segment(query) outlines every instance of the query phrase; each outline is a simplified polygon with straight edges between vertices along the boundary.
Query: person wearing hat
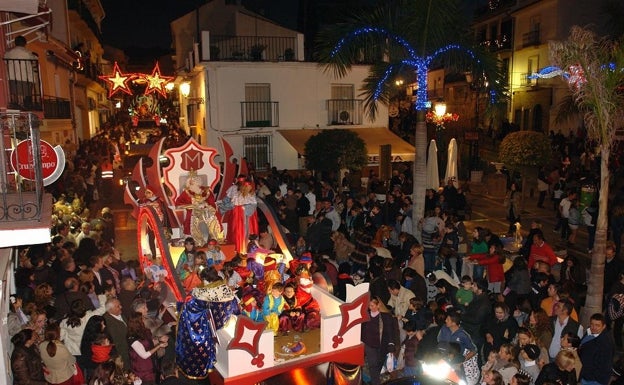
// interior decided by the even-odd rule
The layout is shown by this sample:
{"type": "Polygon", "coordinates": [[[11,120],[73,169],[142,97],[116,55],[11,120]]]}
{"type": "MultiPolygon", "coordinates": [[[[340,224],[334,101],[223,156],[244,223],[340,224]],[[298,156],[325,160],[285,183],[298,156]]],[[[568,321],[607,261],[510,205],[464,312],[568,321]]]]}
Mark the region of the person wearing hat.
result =
{"type": "Polygon", "coordinates": [[[274,284],[282,282],[282,277],[277,268],[277,262],[272,256],[267,256],[264,260],[264,288],[267,295],[271,295],[272,289],[274,284]]]}
{"type": "Polygon", "coordinates": [[[254,296],[250,293],[244,295],[241,304],[241,310],[242,314],[248,317],[254,321],[259,322],[263,321],[263,315],[257,304],[257,301],[254,296]]]}
{"type": "Polygon", "coordinates": [[[532,344],[527,344],[521,348],[520,352],[520,356],[521,370],[525,373],[531,377],[531,384],[535,384],[535,381],[539,375],[540,371],[540,367],[537,363],[541,353],[539,346],[532,344]]]}
{"type": "Polygon", "coordinates": [[[217,239],[211,238],[206,245],[206,251],[205,249],[208,264],[209,266],[213,264],[216,265],[220,265],[225,261],[226,257],[219,245],[217,239]]]}
{"type": "Polygon", "coordinates": [[[219,221],[214,195],[212,191],[209,187],[201,185],[200,180],[194,171],[191,171],[185,183],[185,187],[175,199],[175,205],[186,209],[185,217],[183,227],[184,234],[192,236],[200,246],[204,245],[209,238],[220,240],[224,239],[223,230],[219,221]]]}
{"type": "Polygon", "coordinates": [[[305,329],[318,329],[320,326],[320,306],[316,299],[312,295],[311,291],[313,284],[310,273],[309,273],[308,269],[303,266],[299,266],[297,269],[297,284],[296,294],[297,302],[302,309],[304,316],[305,329]]]}
{"type": "Polygon", "coordinates": [[[228,238],[230,242],[234,244],[236,252],[247,253],[246,243],[250,234],[258,234],[259,228],[258,229],[257,202],[253,184],[248,181],[244,181],[237,190],[233,192],[230,198],[233,205],[228,226],[228,238]]]}
{"type": "MultiPolygon", "coordinates": [[[[159,198],[157,189],[149,185],[144,188],[143,193],[144,197],[138,201],[139,207],[149,207],[154,210],[158,219],[159,219],[164,231],[167,233],[169,226],[166,204],[159,198]]],[[[155,229],[153,229],[149,226],[147,226],[148,243],[152,258],[156,258],[155,229]]]]}

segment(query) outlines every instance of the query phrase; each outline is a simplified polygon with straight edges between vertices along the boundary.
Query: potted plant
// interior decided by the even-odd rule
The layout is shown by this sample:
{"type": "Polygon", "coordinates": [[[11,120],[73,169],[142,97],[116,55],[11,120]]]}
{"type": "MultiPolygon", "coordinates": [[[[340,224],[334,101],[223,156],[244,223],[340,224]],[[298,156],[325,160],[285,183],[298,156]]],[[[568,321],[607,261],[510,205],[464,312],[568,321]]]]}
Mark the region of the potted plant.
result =
{"type": "Polygon", "coordinates": [[[265,45],[258,44],[256,45],[251,46],[249,53],[251,58],[255,61],[259,61],[263,60],[263,54],[264,50],[268,47],[265,45]]]}
{"type": "Polygon", "coordinates": [[[284,60],[287,61],[294,61],[295,59],[295,53],[293,49],[291,48],[287,48],[284,52],[284,60]]]}

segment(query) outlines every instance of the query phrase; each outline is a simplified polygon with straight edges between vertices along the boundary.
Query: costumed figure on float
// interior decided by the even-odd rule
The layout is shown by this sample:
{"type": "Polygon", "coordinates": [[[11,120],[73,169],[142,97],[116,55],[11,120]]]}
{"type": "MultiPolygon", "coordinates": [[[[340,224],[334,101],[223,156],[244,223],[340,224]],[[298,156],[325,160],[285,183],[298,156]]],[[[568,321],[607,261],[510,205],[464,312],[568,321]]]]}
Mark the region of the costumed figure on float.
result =
{"type": "MultiPolygon", "coordinates": [[[[145,186],[143,193],[145,198],[138,200],[139,207],[150,207],[154,209],[157,216],[165,230],[165,234],[169,235],[168,228],[169,228],[166,205],[156,194],[157,190],[150,186],[145,186]]],[[[152,229],[148,226],[147,232],[150,251],[152,258],[157,258],[156,250],[157,250],[155,243],[155,234],[154,229],[152,229]]]]}
{"type": "Polygon", "coordinates": [[[228,322],[235,322],[235,315],[240,314],[238,301],[234,293],[221,278],[214,267],[210,267],[203,270],[200,275],[205,285],[192,289],[191,298],[184,304],[180,313],[178,324],[178,331],[176,341],[176,362],[180,370],[188,377],[194,379],[206,378],[210,370],[214,368],[216,361],[217,330],[221,328],[228,322]]]}
{"type": "Polygon", "coordinates": [[[188,178],[185,183],[185,187],[175,201],[176,207],[186,209],[183,230],[184,234],[189,235],[194,238],[197,244],[201,246],[205,245],[209,239],[214,239],[222,243],[224,240],[224,235],[217,213],[214,195],[209,187],[202,186],[199,178],[194,171],[191,171],[188,178]]]}
{"type": "Polygon", "coordinates": [[[306,267],[300,265],[297,271],[297,281],[298,281],[296,293],[297,304],[301,307],[304,318],[304,324],[305,330],[320,328],[321,321],[320,312],[320,306],[317,300],[312,296],[311,291],[313,284],[310,274],[306,267]]]}
{"type": "Polygon", "coordinates": [[[254,189],[252,182],[246,180],[242,182],[239,181],[238,188],[228,191],[228,197],[233,207],[228,228],[228,238],[230,242],[234,244],[237,252],[242,253],[246,253],[247,240],[250,234],[258,234],[258,229],[257,202],[254,189]]]}

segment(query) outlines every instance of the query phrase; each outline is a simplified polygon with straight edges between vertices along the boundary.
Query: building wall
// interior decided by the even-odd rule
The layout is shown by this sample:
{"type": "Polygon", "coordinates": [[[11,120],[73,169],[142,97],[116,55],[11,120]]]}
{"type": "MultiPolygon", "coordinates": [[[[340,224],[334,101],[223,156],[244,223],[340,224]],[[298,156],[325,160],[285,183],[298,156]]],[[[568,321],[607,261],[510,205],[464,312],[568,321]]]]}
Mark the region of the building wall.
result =
{"type": "MultiPolygon", "coordinates": [[[[295,169],[300,166],[296,150],[275,130],[315,128],[327,128],[328,118],[327,100],[331,98],[331,84],[353,84],[355,88],[355,98],[358,99],[362,82],[368,73],[368,66],[354,66],[346,77],[339,79],[333,78],[330,73],[325,73],[322,67],[315,63],[285,62],[246,62],[234,63],[210,62],[205,64],[207,86],[206,97],[206,106],[208,113],[206,128],[207,144],[212,147],[216,147],[220,138],[226,139],[233,147],[235,153],[239,158],[243,152],[243,135],[265,134],[272,135],[273,156],[271,164],[281,169],[295,169]],[[270,83],[271,101],[279,102],[279,127],[241,128],[241,102],[245,100],[245,83],[270,83]]],[[[372,121],[364,116],[360,127],[387,126],[388,122],[387,108],[379,104],[377,118],[372,121]]],[[[348,126],[331,126],[339,128],[348,126]]]]}

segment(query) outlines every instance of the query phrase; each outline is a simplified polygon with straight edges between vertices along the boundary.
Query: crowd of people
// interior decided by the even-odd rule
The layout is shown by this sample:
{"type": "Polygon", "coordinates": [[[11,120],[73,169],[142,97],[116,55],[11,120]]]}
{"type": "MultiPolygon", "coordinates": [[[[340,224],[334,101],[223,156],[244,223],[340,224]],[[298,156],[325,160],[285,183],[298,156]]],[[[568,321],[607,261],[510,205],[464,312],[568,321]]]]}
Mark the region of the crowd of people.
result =
{"type": "MultiPolygon", "coordinates": [[[[205,301],[206,288],[222,287],[236,306],[231,311],[264,323],[277,335],[311,331],[320,327],[320,308],[311,294],[312,276],[319,273],[331,284],[335,296],[346,301],[346,284],[369,283],[369,320],[362,324],[362,341],[365,347],[366,381],[375,385],[382,383],[382,371],[412,375],[421,374],[421,363],[444,359],[468,385],[483,383],[489,385],[608,384],[616,348],[621,348],[624,310],[593,314],[589,325],[579,325],[579,315],[586,289],[585,265],[570,254],[560,264],[537,219],[533,222],[517,257],[511,258],[504,250],[506,240],[479,226],[469,235],[463,222],[469,207],[464,190],[452,178],[440,191],[428,190],[425,200],[425,217],[414,226],[411,201],[403,174],[394,171],[387,193],[380,196],[376,185],[359,194],[347,181],[317,180],[310,172],[295,177],[275,169],[262,176],[251,169],[244,182],[275,209],[283,232],[291,239],[293,261],[281,260],[275,232],[261,219],[257,234],[247,234],[245,253],[226,255],[219,249],[218,231],[198,243],[193,237],[187,238],[175,272],[195,301],[205,301]],[[388,353],[399,358],[399,369],[387,366],[388,353]]],[[[54,189],[55,198],[51,243],[21,249],[15,277],[16,293],[12,296],[8,324],[12,345],[11,366],[15,384],[151,384],[184,381],[192,368],[181,366],[174,348],[185,336],[175,335],[176,319],[167,307],[168,289],[164,282],[144,272],[135,259],[123,259],[114,246],[115,231],[110,209],[103,208],[91,216],[103,164],[113,163],[124,132],[120,128],[118,136],[100,136],[72,150],[70,170],[54,189]]],[[[608,243],[605,273],[605,308],[616,298],[624,298],[624,266],[617,258],[618,244],[608,243]]],[[[576,199],[573,190],[563,198],[551,195],[560,214],[561,236],[568,242],[575,243],[570,221],[558,207],[576,199]]],[[[287,346],[282,353],[293,356],[305,353],[304,345],[287,346]]],[[[517,221],[513,195],[509,198],[510,217],[517,221]]]]}

